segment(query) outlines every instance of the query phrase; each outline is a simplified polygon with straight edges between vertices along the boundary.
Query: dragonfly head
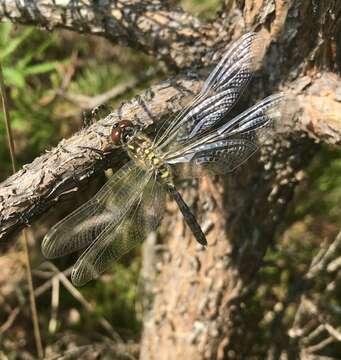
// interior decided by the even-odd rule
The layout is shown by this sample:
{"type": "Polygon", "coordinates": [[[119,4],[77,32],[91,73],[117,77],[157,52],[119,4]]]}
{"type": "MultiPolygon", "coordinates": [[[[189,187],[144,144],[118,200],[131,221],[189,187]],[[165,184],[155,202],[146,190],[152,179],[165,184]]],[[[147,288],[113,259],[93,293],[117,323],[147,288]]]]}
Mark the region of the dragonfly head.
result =
{"type": "Polygon", "coordinates": [[[111,139],[114,146],[119,146],[124,144],[128,142],[130,138],[134,135],[136,131],[136,127],[131,121],[127,120],[121,120],[113,125],[111,132],[111,139]]]}

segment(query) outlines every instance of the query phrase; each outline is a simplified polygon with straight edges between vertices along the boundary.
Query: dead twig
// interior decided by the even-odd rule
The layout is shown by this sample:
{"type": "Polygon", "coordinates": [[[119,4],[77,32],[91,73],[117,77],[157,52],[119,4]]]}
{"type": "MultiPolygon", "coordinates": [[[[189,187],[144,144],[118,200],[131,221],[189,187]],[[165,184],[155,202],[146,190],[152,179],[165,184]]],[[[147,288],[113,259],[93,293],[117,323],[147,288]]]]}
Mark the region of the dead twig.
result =
{"type": "Polygon", "coordinates": [[[20,311],[19,307],[16,307],[16,308],[12,310],[6,321],[1,325],[0,329],[0,333],[2,334],[8,330],[12,325],[20,312],[20,311]]]}
{"type": "MultiPolygon", "coordinates": [[[[321,306],[323,300],[316,303],[307,291],[305,294],[301,296],[300,303],[295,315],[293,326],[289,331],[289,335],[294,338],[299,338],[303,347],[302,352],[313,353],[322,349],[333,342],[341,342],[341,331],[327,321],[328,318],[332,319],[333,315],[328,314],[329,306],[321,306]],[[318,339],[320,341],[316,344],[312,344],[318,339]]],[[[310,283],[310,288],[313,288],[315,279],[320,281],[322,277],[329,273],[334,272],[337,268],[334,263],[340,258],[339,253],[341,250],[341,231],[332,243],[327,247],[323,247],[312,260],[310,267],[304,278],[310,283]]],[[[331,286],[334,282],[333,280],[325,289],[329,296],[331,291],[335,290],[335,286],[331,286]]]]}
{"type": "Polygon", "coordinates": [[[57,90],[57,94],[61,97],[67,100],[80,108],[85,111],[91,110],[96,107],[104,104],[117,98],[127,92],[133,89],[143,82],[147,81],[154,76],[158,71],[154,69],[149,69],[144,75],[137,78],[132,79],[121,84],[115,86],[109,90],[103,93],[96,96],[88,96],[80,94],[77,94],[65,91],[65,87],[61,88],[57,90]]]}
{"type": "Polygon", "coordinates": [[[51,317],[49,323],[49,331],[51,334],[55,333],[55,332],[57,328],[57,320],[59,304],[59,295],[60,281],[58,277],[53,277],[52,280],[52,287],[51,308],[51,317]]]}
{"type": "MultiPolygon", "coordinates": [[[[64,274],[65,273],[60,272],[56,266],[49,262],[45,265],[49,267],[55,272],[55,278],[58,279],[75,299],[82,304],[85,309],[90,313],[94,313],[95,309],[93,305],[86,300],[79,290],[77,290],[64,274]]],[[[111,337],[111,338],[120,343],[124,342],[123,341],[120,336],[116,333],[110,323],[104,318],[100,316],[99,322],[105,330],[111,337]]]]}

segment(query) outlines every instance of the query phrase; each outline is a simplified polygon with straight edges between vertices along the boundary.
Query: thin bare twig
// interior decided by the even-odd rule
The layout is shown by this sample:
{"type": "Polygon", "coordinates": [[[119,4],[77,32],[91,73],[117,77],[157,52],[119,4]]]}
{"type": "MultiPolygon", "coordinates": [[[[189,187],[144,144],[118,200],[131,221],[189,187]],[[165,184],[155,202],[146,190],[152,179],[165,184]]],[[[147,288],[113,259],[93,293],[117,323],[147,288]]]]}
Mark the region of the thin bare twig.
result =
{"type": "MultiPolygon", "coordinates": [[[[51,274],[48,278],[48,281],[45,282],[40,286],[35,289],[35,296],[38,297],[48,290],[52,287],[52,283],[54,278],[60,276],[54,272],[53,276],[51,278],[51,274]]],[[[66,277],[70,275],[72,270],[72,266],[67,269],[63,271],[63,273],[66,277]]],[[[35,269],[34,273],[37,277],[38,275],[41,277],[46,279],[46,277],[41,276],[41,273],[36,271],[35,269]]]]}
{"type": "Polygon", "coordinates": [[[57,94],[68,101],[84,110],[91,110],[96,107],[100,105],[104,104],[111,100],[113,100],[127,92],[133,89],[141,83],[148,80],[158,73],[158,71],[154,69],[150,69],[143,75],[133,79],[127,81],[123,84],[116,85],[107,91],[101,94],[94,96],[89,96],[75,93],[65,92],[65,87],[57,90],[57,94]]]}
{"type": "MultiPolygon", "coordinates": [[[[28,245],[28,240],[27,231],[24,227],[23,231],[22,242],[25,254],[26,270],[29,293],[31,312],[34,331],[34,334],[38,357],[42,359],[44,355],[39,325],[37,310],[34,293],[31,265],[29,254],[28,245]]],[[[0,90],[2,97],[2,107],[3,105],[5,123],[7,135],[9,151],[10,152],[12,168],[13,173],[17,172],[16,171],[16,165],[14,149],[14,143],[13,136],[11,128],[10,119],[4,81],[2,67],[0,63],[0,90]]]]}
{"type": "MultiPolygon", "coordinates": [[[[55,273],[57,278],[77,301],[81,303],[88,312],[94,313],[95,310],[93,305],[86,300],[79,290],[75,288],[71,282],[66,277],[63,272],[60,272],[58,268],[52,263],[49,262],[45,264],[50,267],[55,273]]],[[[105,318],[102,317],[98,320],[101,325],[108,333],[113,339],[121,343],[122,341],[121,337],[116,333],[111,325],[105,318]]]]}
{"type": "Polygon", "coordinates": [[[319,257],[317,261],[315,256],[315,258],[314,258],[311,266],[306,276],[309,279],[315,277],[323,272],[327,267],[329,262],[334,259],[335,256],[338,250],[341,249],[341,230],[333,242],[327,249],[322,249],[320,253],[319,251],[319,257]]]}
{"type": "Polygon", "coordinates": [[[327,323],[325,324],[325,328],[332,337],[338,341],[340,341],[341,343],[341,332],[340,330],[335,328],[331,325],[327,323]]]}
{"type": "Polygon", "coordinates": [[[7,98],[6,94],[4,81],[2,67],[0,62],[0,89],[2,97],[2,105],[4,113],[4,117],[6,130],[6,133],[11,160],[12,170],[13,173],[17,172],[16,171],[16,163],[14,151],[14,144],[13,137],[8,109],[7,102],[7,98]]]}
{"type": "Polygon", "coordinates": [[[89,345],[85,345],[74,348],[68,350],[62,354],[58,355],[53,355],[45,360],[70,360],[75,358],[80,359],[91,353],[92,354],[97,353],[97,357],[98,355],[102,359],[101,352],[104,351],[109,353],[102,355],[105,357],[111,356],[111,358],[115,358],[130,360],[136,360],[136,357],[131,353],[136,353],[136,351],[131,345],[112,343],[108,343],[107,341],[103,343],[97,343],[89,345]]]}
{"type": "Polygon", "coordinates": [[[55,333],[55,332],[57,328],[57,320],[59,304],[59,297],[60,295],[59,290],[60,286],[60,282],[58,277],[53,277],[52,280],[52,287],[51,312],[51,317],[49,323],[49,331],[51,334],[55,333]]]}
{"type": "Polygon", "coordinates": [[[334,339],[331,335],[320,342],[314,345],[310,346],[305,349],[308,353],[314,353],[319,350],[324,349],[325,347],[335,341],[334,340],[334,339]]]}
{"type": "Polygon", "coordinates": [[[20,311],[20,309],[21,308],[17,307],[16,308],[12,310],[6,321],[1,325],[0,329],[0,333],[2,334],[8,330],[12,325],[18,315],[20,311]]]}
{"type": "MultiPolygon", "coordinates": [[[[288,331],[291,337],[299,338],[305,351],[309,353],[313,353],[324,348],[332,342],[341,342],[341,334],[340,329],[336,328],[326,321],[327,318],[325,309],[321,309],[318,303],[309,298],[309,293],[306,293],[301,296],[300,303],[296,313],[292,328],[288,331]],[[317,339],[320,340],[317,344],[313,344],[317,339]],[[309,315],[310,320],[307,323],[307,315],[309,315]]],[[[341,248],[341,231],[332,243],[322,248],[316,256],[312,259],[310,267],[305,276],[306,280],[313,282],[317,279],[320,280],[328,271],[332,272],[335,271],[335,267],[334,263],[339,257],[338,255],[341,248]],[[333,267],[329,265],[333,263],[333,267]]],[[[330,287],[331,291],[335,288],[334,287],[330,287]]]]}

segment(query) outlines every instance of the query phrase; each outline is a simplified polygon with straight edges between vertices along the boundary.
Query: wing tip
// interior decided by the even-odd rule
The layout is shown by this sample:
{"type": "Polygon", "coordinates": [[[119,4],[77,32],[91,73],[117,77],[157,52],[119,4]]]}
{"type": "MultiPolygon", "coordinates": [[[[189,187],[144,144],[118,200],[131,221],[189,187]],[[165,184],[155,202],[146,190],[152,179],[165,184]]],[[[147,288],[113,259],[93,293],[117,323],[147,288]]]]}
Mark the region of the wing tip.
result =
{"type": "Polygon", "coordinates": [[[263,32],[252,32],[251,34],[253,35],[251,40],[250,49],[252,61],[250,63],[250,70],[254,72],[259,70],[261,68],[265,55],[267,48],[268,40],[263,32]]]}
{"type": "Polygon", "coordinates": [[[96,271],[93,269],[92,271],[89,263],[88,265],[81,264],[81,258],[79,258],[75,265],[73,267],[71,273],[71,281],[73,285],[77,287],[81,287],[85,285],[92,280],[98,279],[100,275],[101,274],[96,271]]]}
{"type": "Polygon", "coordinates": [[[290,132],[294,129],[296,120],[295,121],[298,106],[296,96],[295,98],[292,94],[285,91],[281,91],[271,95],[267,98],[269,101],[269,107],[266,111],[267,115],[274,119],[280,119],[280,121],[276,121],[276,130],[280,133],[286,133],[290,132]]]}
{"type": "Polygon", "coordinates": [[[57,257],[55,253],[53,251],[51,241],[52,243],[51,237],[47,234],[44,238],[41,245],[41,251],[43,255],[46,259],[53,259],[57,257]]]}
{"type": "Polygon", "coordinates": [[[77,287],[81,287],[85,285],[87,282],[79,276],[78,266],[77,268],[76,264],[72,269],[71,274],[71,281],[73,285],[77,287]]]}

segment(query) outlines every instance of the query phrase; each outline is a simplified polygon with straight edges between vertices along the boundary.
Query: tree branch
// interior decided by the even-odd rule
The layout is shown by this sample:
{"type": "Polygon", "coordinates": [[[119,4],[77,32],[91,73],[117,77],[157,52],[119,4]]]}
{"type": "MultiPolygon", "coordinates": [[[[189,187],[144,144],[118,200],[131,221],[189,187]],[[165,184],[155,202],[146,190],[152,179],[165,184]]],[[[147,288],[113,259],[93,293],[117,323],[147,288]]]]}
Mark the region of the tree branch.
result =
{"type": "Polygon", "coordinates": [[[300,111],[300,128],[304,131],[313,139],[318,142],[324,142],[328,144],[341,146],[341,116],[341,98],[339,94],[341,87],[341,81],[340,77],[333,73],[327,72],[319,74],[318,78],[312,79],[307,76],[298,80],[294,84],[295,88],[293,92],[299,104],[300,111]],[[301,86],[304,82],[304,91],[302,94],[301,86]]]}
{"type": "Polygon", "coordinates": [[[179,7],[167,1],[153,0],[82,1],[78,0],[60,1],[46,0],[30,1],[0,0],[0,21],[9,20],[15,23],[40,26],[49,30],[60,28],[68,29],[82,33],[104,36],[112,42],[131,47],[145,52],[165,61],[168,66],[175,68],[189,67],[206,55],[209,48],[220,39],[226,38],[226,32],[211,25],[202,23],[192,15],[185,12],[179,7]]]}
{"type": "MultiPolygon", "coordinates": [[[[180,110],[193,94],[199,90],[201,83],[197,76],[187,74],[158,84],[128,102],[123,103],[117,110],[104,119],[79,132],[67,140],[63,140],[54,148],[27,165],[0,185],[0,241],[15,231],[31,221],[70,193],[76,191],[80,185],[99,172],[109,167],[116,167],[121,163],[122,153],[118,151],[111,151],[108,142],[108,137],[111,125],[123,117],[131,119],[145,128],[154,123],[151,129],[155,129],[159,120],[180,110]]],[[[341,103],[335,99],[335,91],[341,84],[340,80],[332,74],[326,73],[321,78],[310,81],[310,85],[301,91],[300,82],[292,83],[288,92],[294,94],[298,99],[296,112],[300,114],[299,130],[304,130],[310,137],[332,144],[341,145],[341,122],[334,118],[341,110],[341,103]],[[327,90],[330,95],[324,97],[327,90]]]]}
{"type": "Polygon", "coordinates": [[[21,170],[0,184],[0,240],[31,221],[71,192],[76,191],[78,187],[92,176],[109,167],[114,167],[122,162],[122,151],[110,151],[108,138],[112,124],[122,118],[127,118],[140,125],[146,127],[164,116],[178,111],[183,105],[182,101],[193,92],[197,92],[201,83],[197,78],[184,75],[180,78],[166,81],[152,87],[139,96],[128,102],[123,103],[117,110],[102,120],[85,129],[80,131],[69,139],[63,140],[54,148],[27,165],[21,170]]]}

